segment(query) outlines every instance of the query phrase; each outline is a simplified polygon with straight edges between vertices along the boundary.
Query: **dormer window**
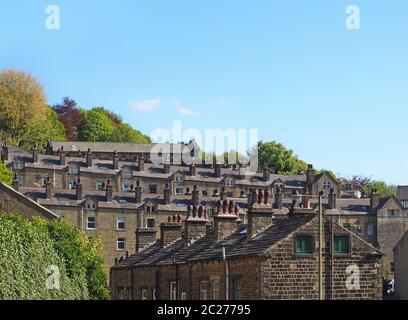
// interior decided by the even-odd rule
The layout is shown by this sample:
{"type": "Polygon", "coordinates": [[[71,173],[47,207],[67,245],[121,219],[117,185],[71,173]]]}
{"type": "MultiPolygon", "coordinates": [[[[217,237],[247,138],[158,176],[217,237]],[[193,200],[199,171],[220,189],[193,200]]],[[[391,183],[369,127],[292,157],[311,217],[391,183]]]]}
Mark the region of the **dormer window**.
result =
{"type": "Polygon", "coordinates": [[[183,179],[183,175],[179,174],[175,176],[175,182],[179,183],[183,182],[184,178],[183,179]]]}
{"type": "Polygon", "coordinates": [[[225,186],[228,187],[233,187],[233,179],[231,178],[227,178],[225,181],[225,186]]]}
{"type": "Polygon", "coordinates": [[[25,169],[24,168],[24,163],[20,162],[15,162],[14,165],[14,169],[19,170],[25,169]]]}
{"type": "Polygon", "coordinates": [[[73,175],[77,175],[79,172],[79,168],[76,166],[70,166],[68,169],[68,174],[73,175]]]}
{"type": "Polygon", "coordinates": [[[323,188],[326,189],[330,189],[332,187],[330,182],[327,181],[323,183],[323,188]]]}
{"type": "Polygon", "coordinates": [[[96,203],[94,202],[87,202],[86,206],[86,210],[91,211],[95,211],[96,209],[96,203]]]}
{"type": "Polygon", "coordinates": [[[122,170],[121,177],[122,175],[122,179],[132,179],[132,171],[130,169],[126,168],[125,168],[122,170]]]}
{"type": "Polygon", "coordinates": [[[155,206],[153,205],[146,205],[146,212],[149,213],[154,213],[155,211],[155,206]]]}

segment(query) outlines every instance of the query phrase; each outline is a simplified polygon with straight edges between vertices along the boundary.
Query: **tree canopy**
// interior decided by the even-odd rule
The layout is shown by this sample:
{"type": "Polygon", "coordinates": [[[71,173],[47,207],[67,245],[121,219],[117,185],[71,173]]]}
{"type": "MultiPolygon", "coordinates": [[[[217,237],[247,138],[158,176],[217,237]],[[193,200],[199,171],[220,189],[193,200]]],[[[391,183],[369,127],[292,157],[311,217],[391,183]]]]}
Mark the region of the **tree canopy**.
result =
{"type": "Polygon", "coordinates": [[[7,167],[4,163],[0,161],[0,182],[2,182],[10,186],[12,185],[13,175],[13,174],[7,167]]]}
{"type": "Polygon", "coordinates": [[[96,300],[109,298],[108,292],[106,288],[106,277],[102,270],[102,260],[99,254],[99,239],[87,238],[81,231],[70,226],[62,220],[48,221],[37,219],[32,222],[18,216],[12,216],[0,213],[0,220],[0,276],[0,299],[23,300],[47,300],[52,299],[87,300],[91,299],[96,300]]]}

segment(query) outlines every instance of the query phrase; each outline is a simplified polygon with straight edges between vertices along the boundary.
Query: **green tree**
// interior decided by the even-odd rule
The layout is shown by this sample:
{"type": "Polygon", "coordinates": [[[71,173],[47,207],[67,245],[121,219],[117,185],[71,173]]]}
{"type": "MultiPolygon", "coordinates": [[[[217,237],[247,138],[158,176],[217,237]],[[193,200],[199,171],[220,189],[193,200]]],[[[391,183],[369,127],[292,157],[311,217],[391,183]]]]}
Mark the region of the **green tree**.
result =
{"type": "Polygon", "coordinates": [[[47,107],[45,111],[45,119],[40,123],[33,123],[29,128],[29,135],[21,141],[21,146],[26,149],[30,149],[33,145],[37,145],[41,153],[45,151],[45,149],[47,140],[64,141],[66,136],[65,131],[65,127],[60,121],[57,114],[51,107],[47,107]]]}
{"type": "Polygon", "coordinates": [[[281,144],[274,141],[266,142],[260,141],[257,146],[258,150],[258,157],[259,165],[261,169],[269,168],[272,173],[279,174],[295,174],[301,171],[305,171],[307,168],[307,164],[296,156],[292,150],[286,148],[281,144]]]}
{"type": "Polygon", "coordinates": [[[46,100],[43,88],[32,75],[23,72],[11,70],[5,70],[0,73],[0,128],[7,136],[9,142],[20,146],[22,141],[31,135],[32,127],[40,124],[45,120],[46,106],[46,100]]]}
{"type": "Polygon", "coordinates": [[[362,191],[366,197],[367,196],[370,195],[372,190],[376,189],[380,196],[383,197],[388,197],[394,195],[395,195],[397,187],[394,185],[388,185],[386,182],[382,181],[372,181],[367,184],[367,185],[363,187],[362,191]]]}
{"type": "Polygon", "coordinates": [[[12,185],[13,175],[13,174],[7,167],[3,162],[0,162],[0,182],[2,182],[10,186],[12,185]]]}
{"type": "Polygon", "coordinates": [[[132,128],[129,124],[123,123],[118,125],[117,125],[113,131],[111,137],[110,136],[110,141],[117,142],[138,143],[149,143],[151,142],[150,138],[144,135],[139,131],[132,128]]]}
{"type": "Polygon", "coordinates": [[[108,115],[104,112],[100,110],[94,108],[86,112],[82,127],[81,128],[81,136],[82,140],[89,141],[110,141],[112,134],[115,129],[115,126],[108,115]]]}

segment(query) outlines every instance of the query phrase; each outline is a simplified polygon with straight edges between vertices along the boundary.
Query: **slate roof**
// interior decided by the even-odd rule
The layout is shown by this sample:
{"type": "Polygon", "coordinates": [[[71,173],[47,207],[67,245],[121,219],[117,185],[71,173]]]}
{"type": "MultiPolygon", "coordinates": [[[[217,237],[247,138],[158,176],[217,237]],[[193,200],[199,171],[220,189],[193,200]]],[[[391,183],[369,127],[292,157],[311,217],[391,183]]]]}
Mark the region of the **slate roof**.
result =
{"type": "Polygon", "coordinates": [[[248,238],[244,228],[236,232],[222,242],[214,242],[214,237],[211,231],[205,236],[188,246],[183,239],[177,240],[173,245],[161,249],[159,241],[137,254],[131,256],[114,267],[115,268],[121,268],[133,266],[165,265],[175,263],[183,263],[191,261],[218,259],[222,259],[223,252],[221,248],[225,247],[226,251],[226,258],[232,258],[246,256],[258,256],[264,254],[267,249],[290,235],[315,217],[312,213],[293,216],[289,219],[276,219],[273,225],[250,240],[248,238]]]}
{"type": "Polygon", "coordinates": [[[327,210],[326,213],[329,214],[353,215],[363,215],[370,214],[370,198],[352,199],[344,198],[346,199],[337,199],[336,201],[337,205],[337,209],[333,210],[327,210]]]}
{"type": "Polygon", "coordinates": [[[396,197],[400,200],[408,200],[408,186],[398,186],[397,188],[396,197]]]}

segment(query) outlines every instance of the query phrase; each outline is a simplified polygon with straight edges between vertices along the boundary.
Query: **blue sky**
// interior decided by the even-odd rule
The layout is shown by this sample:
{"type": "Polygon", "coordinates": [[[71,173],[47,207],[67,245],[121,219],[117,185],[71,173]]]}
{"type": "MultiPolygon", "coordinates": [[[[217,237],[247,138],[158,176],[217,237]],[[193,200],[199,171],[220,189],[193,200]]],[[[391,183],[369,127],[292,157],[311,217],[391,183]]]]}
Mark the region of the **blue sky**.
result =
{"type": "Polygon", "coordinates": [[[408,1],[352,0],[275,1],[207,0],[166,0],[100,1],[56,0],[50,1],[0,0],[0,68],[13,68],[33,73],[45,87],[49,103],[55,104],[68,95],[85,108],[102,105],[117,112],[130,124],[148,134],[157,128],[171,128],[173,121],[181,120],[183,128],[259,129],[262,140],[277,140],[295,151],[299,157],[319,168],[328,168],[343,175],[363,174],[395,184],[408,184],[407,112],[408,84],[408,1]],[[351,4],[359,5],[361,13],[361,29],[353,32],[345,27],[346,7],[351,4]],[[59,5],[61,17],[61,30],[46,30],[46,7],[51,4],[59,5]]]}

